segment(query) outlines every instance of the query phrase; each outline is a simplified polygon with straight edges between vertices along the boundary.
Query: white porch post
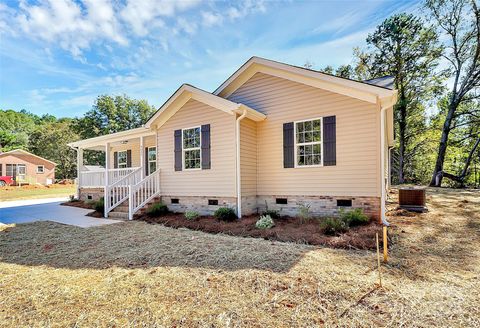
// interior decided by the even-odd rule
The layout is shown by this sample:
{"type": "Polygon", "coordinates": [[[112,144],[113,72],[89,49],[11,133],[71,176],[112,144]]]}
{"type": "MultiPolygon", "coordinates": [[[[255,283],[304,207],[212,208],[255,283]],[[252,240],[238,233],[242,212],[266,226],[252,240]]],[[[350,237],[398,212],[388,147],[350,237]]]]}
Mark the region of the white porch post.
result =
{"type": "Polygon", "coordinates": [[[140,139],[140,148],[140,166],[142,169],[141,175],[142,179],[145,178],[145,170],[147,169],[149,169],[144,167],[145,165],[145,161],[144,156],[145,152],[144,147],[144,136],[141,136],[140,139]]]}
{"type": "Polygon", "coordinates": [[[81,174],[83,163],[83,148],[78,148],[77,151],[77,198],[81,197],[80,196],[80,189],[82,185],[81,178],[81,174]]]}
{"type": "Polygon", "coordinates": [[[104,217],[107,218],[108,216],[107,210],[109,205],[110,200],[109,199],[109,192],[108,188],[109,184],[109,180],[110,154],[110,144],[107,142],[105,145],[105,176],[104,197],[104,217]]]}

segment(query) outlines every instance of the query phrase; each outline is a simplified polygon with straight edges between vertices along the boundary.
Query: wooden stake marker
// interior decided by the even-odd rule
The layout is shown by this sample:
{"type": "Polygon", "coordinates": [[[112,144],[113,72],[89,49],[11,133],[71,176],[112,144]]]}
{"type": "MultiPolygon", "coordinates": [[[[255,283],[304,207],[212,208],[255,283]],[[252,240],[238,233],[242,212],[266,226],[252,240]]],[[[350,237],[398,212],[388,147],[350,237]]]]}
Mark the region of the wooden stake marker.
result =
{"type": "Polygon", "coordinates": [[[381,269],[380,258],[379,241],[378,233],[376,233],[376,238],[377,256],[378,273],[379,275],[379,286],[382,287],[382,280],[381,269]]]}
{"type": "Polygon", "coordinates": [[[384,226],[383,229],[383,257],[384,263],[387,263],[388,261],[388,241],[387,230],[387,226],[384,226]]]}

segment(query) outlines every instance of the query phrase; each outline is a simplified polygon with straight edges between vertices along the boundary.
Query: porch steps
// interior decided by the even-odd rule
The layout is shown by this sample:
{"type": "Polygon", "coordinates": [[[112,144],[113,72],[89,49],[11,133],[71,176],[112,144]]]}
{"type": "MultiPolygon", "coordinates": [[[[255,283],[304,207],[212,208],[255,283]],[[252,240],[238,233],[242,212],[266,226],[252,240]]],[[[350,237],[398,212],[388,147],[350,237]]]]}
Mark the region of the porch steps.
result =
{"type": "MultiPolygon", "coordinates": [[[[128,199],[116,207],[111,211],[108,214],[108,218],[123,220],[128,220],[128,212],[129,208],[128,203],[128,199]]],[[[154,197],[154,198],[142,207],[136,214],[143,214],[148,207],[152,204],[156,202],[160,201],[160,197],[154,197]]]]}

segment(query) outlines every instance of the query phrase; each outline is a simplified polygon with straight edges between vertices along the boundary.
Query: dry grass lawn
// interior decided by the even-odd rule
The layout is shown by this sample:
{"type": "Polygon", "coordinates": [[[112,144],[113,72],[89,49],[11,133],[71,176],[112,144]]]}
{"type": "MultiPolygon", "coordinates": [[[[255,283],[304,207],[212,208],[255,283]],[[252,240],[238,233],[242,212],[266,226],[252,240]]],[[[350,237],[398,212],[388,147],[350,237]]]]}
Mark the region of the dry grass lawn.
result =
{"type": "Polygon", "coordinates": [[[46,186],[36,185],[16,186],[12,186],[0,187],[0,201],[8,201],[30,199],[48,198],[59,197],[66,197],[71,195],[75,195],[77,191],[76,186],[72,184],[66,185],[55,184],[55,185],[46,186]]]}
{"type": "Polygon", "coordinates": [[[42,222],[6,227],[0,233],[0,326],[13,327],[27,326],[46,327],[52,326],[87,327],[161,326],[172,327],[303,327],[330,326],[478,327],[480,323],[480,195],[477,191],[429,190],[428,204],[431,212],[414,217],[392,216],[395,243],[392,247],[390,263],[383,266],[384,288],[376,288],[375,252],[340,250],[205,233],[138,222],[131,222],[85,229],[48,222],[42,222]]]}

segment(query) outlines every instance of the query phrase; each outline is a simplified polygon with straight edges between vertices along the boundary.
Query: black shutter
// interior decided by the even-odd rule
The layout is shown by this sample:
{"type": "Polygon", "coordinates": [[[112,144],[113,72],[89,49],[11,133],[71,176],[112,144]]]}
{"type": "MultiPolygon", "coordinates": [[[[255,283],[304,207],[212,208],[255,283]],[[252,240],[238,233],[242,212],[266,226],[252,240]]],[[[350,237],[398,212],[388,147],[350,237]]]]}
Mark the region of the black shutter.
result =
{"type": "Polygon", "coordinates": [[[283,126],[283,140],[284,162],[284,168],[292,168],[295,166],[294,163],[294,125],[293,121],[288,123],[284,123],[283,126]]]}
{"type": "Polygon", "coordinates": [[[149,149],[147,146],[145,149],[145,157],[144,161],[145,165],[145,176],[148,176],[149,174],[149,161],[148,157],[149,149]]]}
{"type": "Polygon", "coordinates": [[[3,166],[0,162],[0,176],[3,176],[2,171],[2,166],[3,166]]]}
{"type": "MultiPolygon", "coordinates": [[[[114,152],[114,167],[115,169],[118,168],[118,152],[114,152]]],[[[107,169],[109,169],[108,167],[107,169]]]]}
{"type": "Polygon", "coordinates": [[[130,168],[132,167],[132,161],[131,154],[131,150],[129,150],[131,149],[127,150],[127,167],[130,168]]]}
{"type": "Polygon", "coordinates": [[[181,171],[182,169],[182,130],[175,130],[174,133],[174,151],[175,171],[181,171]]]}
{"type": "Polygon", "coordinates": [[[206,124],[201,126],[201,157],[202,169],[209,169],[211,168],[211,164],[210,135],[210,124],[206,124]]]}
{"type": "Polygon", "coordinates": [[[332,166],[336,165],[336,116],[323,117],[323,147],[324,155],[323,166],[332,166]]]}

